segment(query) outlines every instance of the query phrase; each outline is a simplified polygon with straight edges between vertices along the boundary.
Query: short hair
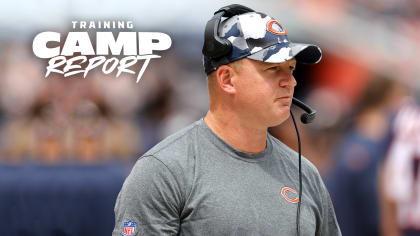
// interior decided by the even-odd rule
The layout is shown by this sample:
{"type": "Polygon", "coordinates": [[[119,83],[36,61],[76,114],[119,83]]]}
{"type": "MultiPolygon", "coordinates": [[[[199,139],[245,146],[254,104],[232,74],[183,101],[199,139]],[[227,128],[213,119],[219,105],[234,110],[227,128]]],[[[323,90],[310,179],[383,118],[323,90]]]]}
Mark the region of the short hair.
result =
{"type": "MultiPolygon", "coordinates": [[[[240,72],[242,68],[242,59],[238,60],[237,60],[228,64],[227,65],[231,66],[235,71],[236,72],[240,72]]],[[[216,70],[209,74],[207,76],[208,79],[215,76],[215,72],[217,69],[216,70]]]]}
{"type": "Polygon", "coordinates": [[[232,68],[237,72],[240,72],[242,68],[242,63],[243,59],[242,59],[235,61],[229,64],[233,67],[232,68]]]}

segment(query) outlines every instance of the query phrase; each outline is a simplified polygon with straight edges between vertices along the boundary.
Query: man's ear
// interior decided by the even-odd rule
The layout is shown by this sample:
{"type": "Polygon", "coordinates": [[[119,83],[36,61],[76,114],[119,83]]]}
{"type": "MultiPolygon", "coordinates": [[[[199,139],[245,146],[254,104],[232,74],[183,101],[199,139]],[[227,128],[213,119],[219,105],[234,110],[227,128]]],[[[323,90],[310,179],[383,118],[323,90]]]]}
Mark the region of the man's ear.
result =
{"type": "Polygon", "coordinates": [[[216,77],[218,85],[223,91],[229,94],[235,94],[236,92],[236,90],[232,82],[232,78],[237,75],[236,74],[234,70],[231,66],[227,65],[221,65],[216,71],[216,77]]]}

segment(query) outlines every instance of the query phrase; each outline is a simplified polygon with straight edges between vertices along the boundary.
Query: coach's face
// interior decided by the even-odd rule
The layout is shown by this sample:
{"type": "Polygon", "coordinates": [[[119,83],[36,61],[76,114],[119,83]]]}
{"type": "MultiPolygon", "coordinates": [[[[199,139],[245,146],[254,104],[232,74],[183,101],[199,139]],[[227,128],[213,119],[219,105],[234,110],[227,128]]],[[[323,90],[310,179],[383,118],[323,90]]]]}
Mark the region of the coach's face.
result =
{"type": "Polygon", "coordinates": [[[249,119],[262,125],[269,127],[278,125],[285,121],[290,116],[290,107],[292,103],[294,88],[297,83],[293,75],[293,71],[296,66],[296,61],[294,58],[282,63],[269,63],[248,59],[242,59],[238,70],[236,70],[232,79],[235,89],[235,102],[240,111],[249,119]]]}

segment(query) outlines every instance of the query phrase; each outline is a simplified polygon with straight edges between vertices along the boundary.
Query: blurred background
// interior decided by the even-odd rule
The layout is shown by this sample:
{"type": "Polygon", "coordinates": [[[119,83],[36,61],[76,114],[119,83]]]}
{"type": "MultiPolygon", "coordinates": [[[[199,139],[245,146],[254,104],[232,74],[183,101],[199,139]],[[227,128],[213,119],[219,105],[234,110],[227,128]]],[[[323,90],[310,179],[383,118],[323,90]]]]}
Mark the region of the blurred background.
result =
{"type": "MultiPolygon", "coordinates": [[[[117,1],[81,0],[54,1],[50,0],[32,1],[3,1],[0,15],[0,235],[110,235],[114,226],[113,206],[122,184],[138,157],[162,139],[204,116],[208,108],[207,88],[201,53],[205,24],[220,7],[234,3],[239,3],[277,18],[287,30],[290,39],[296,42],[317,44],[323,49],[323,59],[316,66],[298,65],[295,74],[298,84],[294,94],[318,111],[317,119],[310,125],[299,125],[303,142],[303,154],[318,168],[330,192],[343,235],[350,236],[393,235],[420,235],[420,177],[419,173],[420,145],[420,109],[417,104],[420,93],[420,0],[330,0],[236,1],[117,1]],[[134,83],[136,75],[123,74],[115,79],[115,73],[107,75],[99,71],[90,72],[86,78],[75,76],[65,78],[57,74],[44,77],[48,60],[35,57],[32,51],[32,40],[38,32],[51,31],[65,33],[72,31],[71,20],[128,20],[133,22],[135,31],[164,32],[172,37],[172,48],[163,52],[157,52],[162,58],[152,59],[139,84],[134,83]]],[[[289,120],[280,126],[271,128],[270,132],[293,149],[298,149],[293,124],[289,120]]]]}

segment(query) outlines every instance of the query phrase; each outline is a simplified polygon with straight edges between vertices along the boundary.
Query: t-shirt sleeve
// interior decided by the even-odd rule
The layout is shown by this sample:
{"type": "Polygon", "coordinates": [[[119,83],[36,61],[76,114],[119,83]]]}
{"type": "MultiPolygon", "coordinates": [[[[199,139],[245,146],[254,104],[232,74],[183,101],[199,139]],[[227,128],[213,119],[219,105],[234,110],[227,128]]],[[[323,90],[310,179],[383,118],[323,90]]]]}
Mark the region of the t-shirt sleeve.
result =
{"type": "Polygon", "coordinates": [[[318,179],[320,187],[320,194],[322,205],[322,220],[318,236],[328,235],[329,236],[340,236],[342,235],[337,221],[333,205],[331,199],[330,195],[322,179],[318,173],[318,179]]]}
{"type": "Polygon", "coordinates": [[[116,201],[115,209],[115,225],[112,236],[117,236],[124,235],[124,230],[127,235],[176,235],[179,229],[180,219],[179,217],[183,200],[181,189],[176,177],[166,165],[158,159],[153,156],[145,156],[137,161],[130,174],[125,181],[116,201]]]}

